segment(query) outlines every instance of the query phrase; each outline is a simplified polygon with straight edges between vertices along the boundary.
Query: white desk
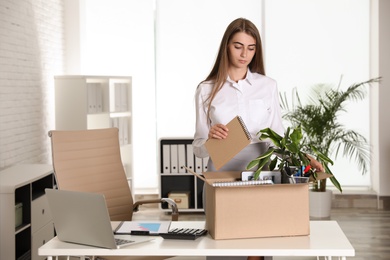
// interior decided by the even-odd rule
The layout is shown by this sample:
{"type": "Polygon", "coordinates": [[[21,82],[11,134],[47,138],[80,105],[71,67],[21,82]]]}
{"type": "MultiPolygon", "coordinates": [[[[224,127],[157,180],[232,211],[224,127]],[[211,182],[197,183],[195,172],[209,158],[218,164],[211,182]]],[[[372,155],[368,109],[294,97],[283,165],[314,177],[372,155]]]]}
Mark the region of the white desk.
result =
{"type": "MultiPolygon", "coordinates": [[[[47,256],[48,260],[52,260],[54,256],[82,255],[115,256],[248,256],[252,255],[273,256],[321,256],[331,260],[333,256],[340,259],[346,259],[346,257],[355,255],[354,249],[336,221],[310,221],[310,236],[284,237],[245,239],[223,240],[214,240],[208,235],[194,240],[169,240],[156,236],[154,240],[145,243],[137,244],[124,248],[111,250],[62,242],[55,237],[37,250],[40,256],[47,256]]],[[[172,222],[171,227],[185,227],[204,228],[204,221],[179,221],[177,222],[172,222]]]]}

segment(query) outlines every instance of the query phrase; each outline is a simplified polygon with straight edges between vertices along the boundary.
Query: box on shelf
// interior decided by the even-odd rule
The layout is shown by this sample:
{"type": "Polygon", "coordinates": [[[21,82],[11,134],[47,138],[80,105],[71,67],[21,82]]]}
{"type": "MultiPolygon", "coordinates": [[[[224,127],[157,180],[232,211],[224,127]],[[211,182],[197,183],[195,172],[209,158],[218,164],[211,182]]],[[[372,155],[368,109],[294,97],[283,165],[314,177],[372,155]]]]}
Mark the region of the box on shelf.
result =
{"type": "Polygon", "coordinates": [[[181,209],[188,209],[189,207],[189,200],[190,192],[188,191],[170,191],[172,192],[168,193],[168,198],[174,200],[177,205],[178,208],[181,209]]]}
{"type": "Polygon", "coordinates": [[[21,202],[17,202],[15,205],[15,227],[17,227],[21,225],[22,225],[23,221],[23,204],[21,202]]]}
{"type": "Polygon", "coordinates": [[[282,236],[293,236],[310,235],[310,230],[308,184],[279,184],[257,185],[213,187],[212,183],[218,181],[233,181],[240,178],[241,172],[204,172],[203,174],[206,185],[206,226],[213,239],[229,239],[282,236]]]}

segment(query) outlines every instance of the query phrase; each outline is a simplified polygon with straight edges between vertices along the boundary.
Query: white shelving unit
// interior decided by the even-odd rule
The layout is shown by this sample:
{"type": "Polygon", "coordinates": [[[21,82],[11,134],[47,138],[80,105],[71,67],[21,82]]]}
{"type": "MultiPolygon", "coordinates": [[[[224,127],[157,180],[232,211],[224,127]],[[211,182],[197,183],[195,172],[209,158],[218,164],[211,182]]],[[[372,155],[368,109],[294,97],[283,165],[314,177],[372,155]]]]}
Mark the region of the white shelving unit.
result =
{"type": "Polygon", "coordinates": [[[121,149],[121,156],[129,183],[133,192],[132,169],[132,78],[127,76],[97,76],[75,75],[65,75],[61,76],[55,76],[55,114],[56,130],[73,130],[98,129],[112,127],[117,127],[119,130],[121,149]]]}
{"type": "Polygon", "coordinates": [[[0,210],[1,214],[0,221],[0,259],[16,259],[20,260],[27,259],[38,260],[46,258],[38,256],[38,248],[54,237],[55,233],[51,215],[45,193],[45,189],[55,187],[55,181],[52,166],[43,164],[28,164],[14,166],[0,172],[0,210]],[[15,212],[21,213],[21,224],[19,223],[20,215],[15,212]],[[23,205],[17,209],[16,205],[23,205]]]}

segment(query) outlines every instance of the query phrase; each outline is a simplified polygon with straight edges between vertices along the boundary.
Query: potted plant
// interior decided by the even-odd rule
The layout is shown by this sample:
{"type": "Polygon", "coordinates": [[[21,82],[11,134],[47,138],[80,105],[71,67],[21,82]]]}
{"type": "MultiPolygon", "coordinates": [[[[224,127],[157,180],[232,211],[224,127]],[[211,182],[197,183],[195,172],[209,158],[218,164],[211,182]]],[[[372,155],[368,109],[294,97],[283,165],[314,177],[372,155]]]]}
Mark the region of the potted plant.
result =
{"type": "MultiPolygon", "coordinates": [[[[289,107],[286,96],[281,96],[281,107],[287,111],[282,117],[286,119],[294,126],[301,125],[303,136],[302,142],[307,148],[316,147],[321,153],[327,157],[331,155],[337,159],[340,150],[344,156],[348,156],[348,158],[355,158],[358,165],[363,174],[366,173],[369,164],[370,152],[370,147],[365,137],[356,131],[346,128],[343,124],[338,121],[338,117],[341,113],[346,111],[345,106],[347,101],[360,100],[365,97],[365,86],[369,85],[375,82],[379,82],[380,78],[376,78],[350,85],[345,91],[340,89],[340,85],[335,89],[330,88],[326,89],[322,84],[315,89],[314,94],[310,99],[310,103],[303,105],[296,90],[293,96],[293,107],[289,107]]],[[[327,178],[315,180],[312,187],[312,191],[317,192],[311,196],[320,196],[322,193],[329,192],[326,188],[327,178]]],[[[333,185],[342,192],[341,187],[334,174],[329,167],[329,162],[325,160],[321,157],[317,155],[316,159],[322,163],[326,172],[333,176],[329,178],[333,185]]]]}
{"type": "MultiPolygon", "coordinates": [[[[300,99],[298,92],[295,92],[295,105],[290,108],[285,96],[281,98],[281,106],[287,111],[282,117],[286,119],[294,126],[301,125],[303,136],[302,142],[308,147],[315,147],[323,154],[327,156],[331,155],[335,152],[334,158],[336,159],[341,148],[344,156],[355,157],[362,173],[366,173],[369,162],[370,149],[365,137],[356,131],[344,128],[346,127],[337,121],[338,117],[341,112],[345,112],[345,103],[350,100],[360,100],[365,97],[364,86],[378,81],[380,78],[376,78],[349,86],[344,92],[340,87],[323,91],[324,87],[321,85],[314,91],[315,95],[309,99],[312,101],[309,104],[303,105],[300,99]]],[[[328,162],[322,160],[321,156],[316,159],[322,162],[327,172],[333,175],[330,179],[335,186],[341,191],[341,187],[334,175],[328,167],[328,162]]],[[[326,191],[326,179],[322,179],[312,186],[314,191],[326,191]]]]}
{"type": "Polygon", "coordinates": [[[247,171],[257,167],[256,171],[254,173],[254,179],[258,179],[261,171],[267,165],[272,172],[276,168],[282,173],[282,181],[295,176],[311,178],[311,180],[319,178],[324,178],[331,177],[331,175],[323,173],[319,176],[315,171],[316,170],[310,168],[310,159],[308,156],[308,151],[313,151],[316,157],[327,163],[333,164],[332,160],[320,152],[312,145],[303,143],[303,134],[300,126],[292,129],[289,126],[283,137],[278,134],[269,128],[264,129],[259,131],[259,140],[269,140],[274,144],[268,148],[268,150],[250,162],[247,166],[247,171]]]}

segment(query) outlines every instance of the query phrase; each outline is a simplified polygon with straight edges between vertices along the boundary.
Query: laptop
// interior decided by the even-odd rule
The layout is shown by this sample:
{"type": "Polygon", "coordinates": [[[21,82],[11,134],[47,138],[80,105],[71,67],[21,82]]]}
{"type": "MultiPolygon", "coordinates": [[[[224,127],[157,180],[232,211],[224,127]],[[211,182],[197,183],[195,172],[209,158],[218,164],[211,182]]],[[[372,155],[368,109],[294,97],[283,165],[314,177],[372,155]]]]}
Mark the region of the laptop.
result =
{"type": "Polygon", "coordinates": [[[67,242],[86,245],[105,248],[114,249],[152,240],[150,237],[138,236],[125,236],[126,239],[121,238],[114,235],[104,195],[102,194],[51,189],[45,189],[49,205],[58,239],[62,241],[67,242]]]}

